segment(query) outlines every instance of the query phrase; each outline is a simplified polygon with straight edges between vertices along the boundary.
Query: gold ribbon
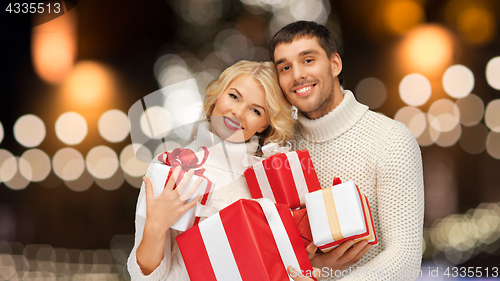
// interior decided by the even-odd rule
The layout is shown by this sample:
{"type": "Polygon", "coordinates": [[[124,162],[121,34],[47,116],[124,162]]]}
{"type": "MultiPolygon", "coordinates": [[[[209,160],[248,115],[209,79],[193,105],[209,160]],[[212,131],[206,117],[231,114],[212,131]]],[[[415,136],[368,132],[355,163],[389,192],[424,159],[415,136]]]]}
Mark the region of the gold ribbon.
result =
{"type": "Polygon", "coordinates": [[[323,189],[322,188],[322,193],[328,219],[332,237],[334,241],[338,241],[344,239],[341,232],[337,213],[334,201],[331,187],[323,189]]]}

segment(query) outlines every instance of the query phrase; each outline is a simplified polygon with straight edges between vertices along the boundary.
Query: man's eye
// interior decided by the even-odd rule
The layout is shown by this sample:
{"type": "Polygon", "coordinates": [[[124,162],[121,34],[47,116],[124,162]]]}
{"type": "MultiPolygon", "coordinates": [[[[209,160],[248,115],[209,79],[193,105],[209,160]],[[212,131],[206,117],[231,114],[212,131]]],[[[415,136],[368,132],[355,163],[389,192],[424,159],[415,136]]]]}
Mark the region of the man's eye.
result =
{"type": "Polygon", "coordinates": [[[306,58],[305,63],[310,63],[314,60],[312,59],[307,59],[306,58]]]}
{"type": "Polygon", "coordinates": [[[282,68],[281,71],[282,72],[287,70],[291,68],[288,66],[286,66],[282,68]]]}

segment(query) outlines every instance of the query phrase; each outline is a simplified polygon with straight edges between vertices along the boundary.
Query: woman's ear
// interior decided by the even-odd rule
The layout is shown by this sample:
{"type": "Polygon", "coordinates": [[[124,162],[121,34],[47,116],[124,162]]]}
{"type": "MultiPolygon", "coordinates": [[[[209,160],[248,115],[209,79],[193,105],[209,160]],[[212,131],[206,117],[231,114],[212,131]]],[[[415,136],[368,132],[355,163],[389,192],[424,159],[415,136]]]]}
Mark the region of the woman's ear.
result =
{"type": "Polygon", "coordinates": [[[261,128],[261,129],[256,132],[261,133],[264,131],[269,127],[269,123],[267,124],[262,127],[261,128]]]}

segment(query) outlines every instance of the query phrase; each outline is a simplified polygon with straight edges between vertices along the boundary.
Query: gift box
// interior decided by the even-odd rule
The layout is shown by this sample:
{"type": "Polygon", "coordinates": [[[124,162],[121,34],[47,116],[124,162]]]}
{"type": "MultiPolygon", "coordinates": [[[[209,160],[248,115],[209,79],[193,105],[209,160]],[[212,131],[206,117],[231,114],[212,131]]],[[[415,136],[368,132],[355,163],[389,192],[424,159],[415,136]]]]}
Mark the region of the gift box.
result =
{"type": "Polygon", "coordinates": [[[328,252],[343,242],[352,239],[356,242],[367,239],[370,244],[374,245],[379,244],[374,230],[373,221],[367,198],[352,181],[348,181],[306,195],[306,203],[310,225],[314,243],[321,251],[328,252]]]}
{"type": "MultiPolygon", "coordinates": [[[[200,169],[208,156],[208,150],[203,147],[205,151],[205,155],[202,161],[198,164],[198,159],[193,151],[186,149],[177,148],[170,152],[166,152],[160,155],[158,159],[161,163],[153,163],[150,178],[155,196],[159,196],[163,191],[175,167],[181,166],[181,172],[176,182],[177,185],[189,169],[197,169],[192,177],[180,194],[181,195],[188,191],[190,187],[194,184],[199,177],[203,178],[202,183],[186,202],[189,202],[196,198],[199,194],[204,194],[201,201],[201,204],[205,204],[207,200],[209,191],[213,188],[213,183],[207,178],[203,176],[204,169],[200,169]]],[[[181,216],[181,217],[171,228],[181,231],[185,231],[199,222],[199,217],[196,217],[196,207],[193,207],[181,216]]],[[[146,196],[144,195],[138,207],[136,214],[145,218],[146,218],[146,196]]]]}
{"type": "Polygon", "coordinates": [[[291,280],[285,269],[290,265],[307,274],[312,272],[312,268],[288,206],[276,204],[267,199],[249,200],[241,199],[186,231],[176,237],[190,280],[195,281],[201,280],[206,281],[216,280],[220,281],[247,280],[291,280]]]}
{"type": "Polygon", "coordinates": [[[294,219],[295,223],[297,227],[303,243],[306,248],[313,240],[306,208],[304,208],[300,209],[292,210],[292,215],[294,219]]]}
{"type": "Polygon", "coordinates": [[[252,198],[267,198],[279,204],[284,204],[293,209],[305,206],[304,194],[321,189],[320,184],[315,171],[309,154],[307,150],[300,150],[292,152],[276,154],[254,165],[246,170],[244,174],[251,194],[252,198]]]}

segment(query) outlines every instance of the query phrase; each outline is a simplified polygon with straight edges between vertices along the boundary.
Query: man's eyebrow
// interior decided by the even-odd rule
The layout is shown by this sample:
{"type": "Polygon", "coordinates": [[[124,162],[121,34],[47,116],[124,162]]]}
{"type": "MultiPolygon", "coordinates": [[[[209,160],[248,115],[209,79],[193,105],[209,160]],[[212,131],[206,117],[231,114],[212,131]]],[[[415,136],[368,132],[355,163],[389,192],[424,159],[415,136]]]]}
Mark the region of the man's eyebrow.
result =
{"type": "Polygon", "coordinates": [[[305,56],[311,54],[318,54],[319,52],[315,50],[311,49],[307,50],[305,50],[299,53],[299,56],[305,56]]]}
{"type": "Polygon", "coordinates": [[[276,66],[280,64],[285,62],[287,60],[283,58],[284,59],[280,59],[275,62],[275,64],[276,66]]]}

